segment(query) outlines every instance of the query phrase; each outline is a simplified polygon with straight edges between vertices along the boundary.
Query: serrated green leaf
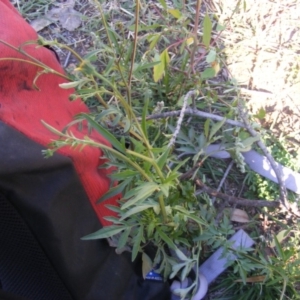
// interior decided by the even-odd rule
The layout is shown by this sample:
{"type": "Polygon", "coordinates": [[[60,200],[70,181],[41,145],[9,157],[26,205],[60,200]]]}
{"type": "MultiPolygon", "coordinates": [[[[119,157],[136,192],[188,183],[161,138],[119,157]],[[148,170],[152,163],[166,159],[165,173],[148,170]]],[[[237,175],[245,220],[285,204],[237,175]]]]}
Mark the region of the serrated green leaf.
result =
{"type": "Polygon", "coordinates": [[[122,214],[122,218],[121,216],[120,220],[121,221],[129,217],[134,214],[136,214],[149,208],[153,207],[153,205],[141,205],[134,207],[127,211],[125,212],[127,213],[122,214]]]}
{"type": "Polygon", "coordinates": [[[226,122],[226,118],[225,117],[222,121],[215,123],[212,125],[209,136],[209,140],[213,139],[212,138],[217,132],[225,123],[226,122]]]}
{"type": "Polygon", "coordinates": [[[111,58],[108,62],[105,69],[103,73],[103,75],[107,77],[111,71],[115,62],[115,59],[113,58],[111,58]]]}
{"type": "Polygon", "coordinates": [[[112,225],[110,226],[104,227],[97,231],[93,233],[88,235],[81,238],[83,240],[87,240],[102,239],[111,237],[119,233],[124,230],[124,226],[112,225]]]}
{"type": "Polygon", "coordinates": [[[201,133],[198,138],[198,145],[200,149],[202,149],[206,146],[207,140],[203,133],[201,133]]]}
{"type": "Polygon", "coordinates": [[[127,191],[123,196],[123,198],[126,199],[124,200],[129,199],[134,196],[138,193],[141,187],[139,186],[137,186],[127,191]]]}
{"type": "Polygon", "coordinates": [[[145,152],[146,148],[143,143],[139,141],[134,138],[131,137],[129,138],[131,142],[134,146],[134,151],[137,153],[141,154],[145,152]]]}
{"type": "Polygon", "coordinates": [[[165,197],[168,197],[169,196],[169,192],[170,184],[162,184],[161,183],[160,188],[165,197]]]}
{"type": "Polygon", "coordinates": [[[117,225],[124,225],[124,222],[120,221],[118,217],[106,216],[108,217],[104,217],[104,219],[108,221],[117,225]]]}
{"type": "Polygon", "coordinates": [[[216,74],[215,69],[210,67],[210,68],[205,69],[202,73],[201,71],[201,79],[204,80],[214,78],[216,74]]]}
{"type": "Polygon", "coordinates": [[[115,196],[123,192],[123,191],[131,180],[133,179],[129,178],[116,186],[112,188],[100,198],[97,202],[97,204],[115,196]]]}
{"type": "Polygon", "coordinates": [[[131,231],[131,227],[127,227],[129,228],[126,228],[122,234],[121,234],[119,239],[118,242],[117,248],[122,248],[127,244],[129,235],[131,231]]]}
{"type": "Polygon", "coordinates": [[[141,243],[143,238],[143,233],[144,227],[141,225],[138,230],[138,232],[136,236],[134,238],[134,242],[132,252],[132,261],[134,261],[137,256],[138,252],[139,252],[141,243]]]}
{"type": "Polygon", "coordinates": [[[116,53],[120,54],[120,47],[118,41],[118,39],[121,40],[123,39],[113,30],[108,27],[105,29],[107,29],[107,33],[109,37],[109,39],[113,42],[116,52],[116,53]]]}
{"type": "Polygon", "coordinates": [[[104,110],[99,114],[98,113],[95,119],[95,121],[99,121],[105,117],[106,116],[107,116],[111,114],[120,114],[120,113],[117,109],[113,107],[110,107],[104,110]]]}
{"type": "MultiPolygon", "coordinates": [[[[191,144],[189,139],[186,134],[182,131],[180,131],[177,136],[178,139],[184,140],[187,144],[191,144]]],[[[175,131],[175,127],[174,127],[170,125],[169,126],[169,127],[173,134],[175,131]]]]}
{"type": "Polygon", "coordinates": [[[172,249],[176,249],[176,247],[172,240],[160,229],[162,228],[158,228],[157,230],[158,234],[165,243],[172,249]]]}
{"type": "Polygon", "coordinates": [[[88,121],[89,124],[105,138],[110,142],[112,146],[122,153],[125,154],[125,150],[126,150],[122,144],[109,132],[99,124],[90,116],[87,114],[80,114],[79,116],[83,118],[88,121]]]}
{"type": "Polygon", "coordinates": [[[86,54],[86,55],[82,58],[88,60],[93,61],[93,62],[97,60],[97,54],[101,52],[103,50],[96,49],[98,50],[94,50],[86,54]]]}
{"type": "Polygon", "coordinates": [[[169,14],[170,13],[173,17],[177,19],[181,18],[182,14],[181,13],[178,9],[169,9],[167,10],[169,14]]]}
{"type": "Polygon", "coordinates": [[[162,80],[163,75],[164,75],[170,60],[168,52],[168,49],[166,49],[160,54],[159,59],[160,57],[160,63],[154,66],[153,71],[153,78],[155,82],[158,82],[161,78],[162,80]]]}
{"type": "Polygon", "coordinates": [[[123,212],[122,211],[120,207],[119,206],[111,205],[108,204],[106,205],[105,206],[112,211],[119,213],[123,212]]]}
{"type": "Polygon", "coordinates": [[[119,181],[127,179],[130,177],[132,177],[138,175],[139,173],[138,171],[128,170],[124,170],[126,171],[122,171],[117,173],[110,174],[109,177],[110,178],[113,180],[119,181]]]}
{"type": "Polygon", "coordinates": [[[151,222],[147,227],[147,235],[149,239],[153,234],[156,224],[153,222],[151,222]]]}
{"type": "Polygon", "coordinates": [[[169,175],[165,181],[166,182],[170,180],[171,179],[173,180],[174,179],[170,176],[177,176],[176,177],[178,176],[177,172],[181,167],[187,163],[190,158],[191,157],[188,157],[182,161],[181,162],[177,164],[175,168],[174,167],[171,174],[169,174],[169,175]],[[170,177],[170,179],[168,178],[170,177]]]}
{"type": "Polygon", "coordinates": [[[206,222],[201,219],[193,214],[195,212],[191,212],[187,210],[180,206],[177,205],[173,208],[176,210],[182,213],[188,218],[193,220],[197,223],[203,225],[207,225],[206,222]]]}
{"type": "Polygon", "coordinates": [[[146,69],[150,69],[152,68],[156,65],[160,63],[159,61],[155,61],[157,62],[153,62],[144,64],[137,65],[139,66],[134,70],[134,72],[138,72],[146,69]]]}
{"type": "Polygon", "coordinates": [[[184,152],[186,153],[184,154],[195,154],[197,153],[197,149],[190,147],[181,147],[176,149],[179,151],[184,152]]]}
{"type": "Polygon", "coordinates": [[[166,149],[165,149],[164,153],[156,160],[157,164],[160,169],[162,169],[165,165],[169,156],[170,151],[170,147],[166,149]]]}
{"type": "Polygon", "coordinates": [[[125,209],[140,201],[144,200],[150,197],[154,192],[159,190],[159,186],[155,183],[151,182],[146,182],[148,183],[144,183],[141,187],[136,188],[134,191],[135,196],[134,196],[129,200],[123,204],[121,208],[124,209],[125,209]]]}
{"type": "Polygon", "coordinates": [[[208,14],[206,14],[204,18],[203,25],[203,38],[202,40],[204,45],[208,48],[209,48],[211,39],[212,25],[212,23],[208,14]]]}
{"type": "MultiPolygon", "coordinates": [[[[156,35],[151,35],[149,39],[148,38],[149,43],[150,41],[149,50],[151,50],[155,47],[159,40],[161,36],[161,34],[154,34],[156,35]]],[[[153,62],[153,64],[156,64],[160,62],[158,62],[153,62]]]]}

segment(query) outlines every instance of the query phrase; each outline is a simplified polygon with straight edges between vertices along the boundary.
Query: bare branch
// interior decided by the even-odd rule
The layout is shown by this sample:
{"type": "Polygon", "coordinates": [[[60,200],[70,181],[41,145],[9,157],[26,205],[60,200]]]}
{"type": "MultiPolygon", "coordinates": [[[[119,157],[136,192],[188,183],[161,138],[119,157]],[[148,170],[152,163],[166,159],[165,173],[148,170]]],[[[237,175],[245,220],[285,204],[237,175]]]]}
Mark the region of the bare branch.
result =
{"type": "Polygon", "coordinates": [[[238,197],[230,196],[219,192],[205,185],[200,179],[196,179],[195,182],[197,186],[201,187],[202,190],[211,196],[224,200],[230,203],[243,206],[260,207],[273,207],[275,208],[280,207],[280,202],[278,201],[255,200],[250,200],[238,197]]]}
{"type": "MultiPolygon", "coordinates": [[[[196,117],[207,118],[217,121],[221,121],[225,119],[224,118],[220,116],[205,112],[195,109],[190,108],[186,108],[184,114],[187,115],[191,115],[196,117]]],[[[177,116],[181,114],[181,110],[176,110],[178,111],[173,111],[157,114],[150,115],[145,119],[149,120],[154,119],[159,119],[177,116]]],[[[225,123],[235,126],[245,128],[246,126],[242,123],[241,122],[229,119],[226,119],[225,123]]]]}
{"type": "MultiPolygon", "coordinates": [[[[226,170],[221,180],[217,189],[217,191],[218,193],[221,189],[230,171],[234,164],[234,160],[231,160],[231,161],[226,170]]],[[[215,199],[215,197],[212,198],[212,203],[214,203],[215,199]]]]}
{"type": "Polygon", "coordinates": [[[176,140],[177,136],[179,133],[184,116],[187,106],[187,102],[189,98],[195,96],[193,95],[197,94],[197,91],[193,90],[194,91],[189,91],[185,96],[183,102],[182,108],[180,112],[179,119],[178,119],[176,127],[172,137],[168,145],[168,148],[172,147],[174,144],[176,140]]]}
{"type": "MultiPolygon", "coordinates": [[[[284,207],[289,210],[290,206],[287,199],[287,191],[285,185],[285,184],[282,178],[282,174],[281,170],[278,166],[274,159],[264,144],[260,139],[257,143],[257,144],[261,149],[269,161],[276,175],[280,191],[280,199],[284,207]]],[[[244,111],[240,102],[239,100],[238,107],[239,115],[243,121],[246,128],[250,134],[254,137],[258,135],[256,131],[253,129],[249,123],[248,119],[247,112],[244,111]]]]}

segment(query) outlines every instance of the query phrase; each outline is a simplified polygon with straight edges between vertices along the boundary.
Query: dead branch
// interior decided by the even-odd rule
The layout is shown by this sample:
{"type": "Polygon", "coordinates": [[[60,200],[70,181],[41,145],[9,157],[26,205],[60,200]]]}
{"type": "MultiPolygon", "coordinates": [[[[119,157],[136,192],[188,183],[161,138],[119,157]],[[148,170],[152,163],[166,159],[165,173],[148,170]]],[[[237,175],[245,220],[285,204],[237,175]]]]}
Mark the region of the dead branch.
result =
{"type": "Polygon", "coordinates": [[[219,192],[205,185],[200,179],[196,179],[195,182],[197,186],[198,186],[205,192],[211,196],[224,200],[230,203],[243,206],[260,207],[273,207],[275,208],[280,207],[280,202],[278,201],[255,200],[250,200],[238,197],[230,196],[219,192]]]}
{"type": "MultiPolygon", "coordinates": [[[[283,181],[282,177],[282,173],[280,169],[272,156],[264,144],[261,140],[261,139],[257,141],[257,144],[261,149],[269,161],[276,175],[279,187],[280,193],[280,199],[284,207],[288,210],[290,209],[290,206],[287,199],[287,192],[284,181],[283,181]]],[[[238,107],[239,115],[243,121],[246,128],[250,134],[254,137],[258,135],[257,133],[252,127],[249,123],[248,119],[247,112],[244,111],[240,102],[239,100],[238,107]]]]}
{"type": "MultiPolygon", "coordinates": [[[[217,121],[221,121],[225,119],[224,118],[220,116],[205,112],[195,109],[190,108],[186,108],[184,114],[198,117],[207,118],[217,121]]],[[[150,115],[145,119],[149,120],[154,119],[159,119],[177,116],[180,115],[182,110],[178,110],[177,111],[173,111],[157,114],[150,115]]],[[[229,119],[226,119],[225,123],[229,124],[233,126],[236,126],[245,128],[245,125],[241,122],[229,119]]]]}
{"type": "Polygon", "coordinates": [[[181,128],[181,126],[184,116],[185,112],[187,108],[187,102],[189,98],[194,96],[197,92],[198,91],[192,90],[194,91],[189,91],[184,98],[182,108],[180,112],[179,119],[178,119],[176,127],[172,137],[168,145],[168,148],[172,147],[174,144],[181,128]]]}

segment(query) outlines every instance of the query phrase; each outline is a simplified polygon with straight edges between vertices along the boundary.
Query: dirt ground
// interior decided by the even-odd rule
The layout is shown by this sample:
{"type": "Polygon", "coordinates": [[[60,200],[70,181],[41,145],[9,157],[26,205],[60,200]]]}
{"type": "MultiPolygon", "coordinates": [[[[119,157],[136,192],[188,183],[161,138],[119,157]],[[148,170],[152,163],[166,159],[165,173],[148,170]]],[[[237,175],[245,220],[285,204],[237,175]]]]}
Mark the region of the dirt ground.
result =
{"type": "Polygon", "coordinates": [[[227,58],[227,65],[231,75],[237,80],[241,87],[242,94],[248,101],[249,107],[255,114],[261,106],[267,113],[263,124],[271,129],[278,136],[282,135],[288,137],[299,150],[300,142],[300,74],[299,70],[300,62],[300,0],[287,0],[241,1],[239,9],[233,13],[238,1],[234,0],[216,0],[211,2],[220,16],[221,23],[225,24],[229,20],[222,37],[227,58]]]}

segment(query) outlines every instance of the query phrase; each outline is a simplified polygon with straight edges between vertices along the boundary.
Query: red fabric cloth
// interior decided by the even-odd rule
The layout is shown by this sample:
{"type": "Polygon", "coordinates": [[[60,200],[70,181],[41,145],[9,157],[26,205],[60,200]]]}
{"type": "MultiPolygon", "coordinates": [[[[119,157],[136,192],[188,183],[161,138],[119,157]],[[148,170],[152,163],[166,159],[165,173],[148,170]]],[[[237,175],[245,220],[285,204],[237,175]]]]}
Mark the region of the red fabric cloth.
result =
{"type": "MultiPolygon", "coordinates": [[[[0,0],[0,120],[19,131],[34,141],[44,146],[48,145],[56,136],[43,126],[42,120],[59,130],[63,129],[69,122],[73,120],[75,115],[81,112],[88,112],[88,108],[81,100],[69,101],[69,95],[75,91],[71,89],[63,90],[58,85],[66,81],[60,77],[49,73],[40,75],[36,81],[39,91],[34,88],[33,83],[42,68],[21,60],[30,60],[29,58],[4,44],[3,41],[16,47],[21,47],[24,51],[58,72],[64,73],[53,52],[46,48],[35,45],[23,45],[26,41],[37,40],[37,34],[29,24],[21,17],[8,0],[0,0]],[[3,60],[3,58],[13,58],[18,60],[3,60]]],[[[64,147],[57,152],[71,158],[92,205],[103,226],[110,224],[102,217],[114,214],[104,206],[109,203],[116,204],[116,197],[98,205],[95,203],[104,193],[108,191],[110,182],[106,175],[108,171],[98,168],[103,162],[100,158],[102,154],[101,150],[87,146],[81,151],[64,147]]],[[[79,132],[74,125],[71,130],[78,138],[87,135],[87,127],[79,132]]],[[[96,132],[92,132],[91,137],[108,145],[110,144],[96,132]]]]}

